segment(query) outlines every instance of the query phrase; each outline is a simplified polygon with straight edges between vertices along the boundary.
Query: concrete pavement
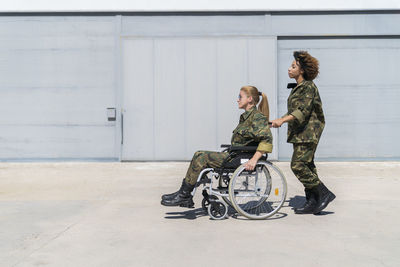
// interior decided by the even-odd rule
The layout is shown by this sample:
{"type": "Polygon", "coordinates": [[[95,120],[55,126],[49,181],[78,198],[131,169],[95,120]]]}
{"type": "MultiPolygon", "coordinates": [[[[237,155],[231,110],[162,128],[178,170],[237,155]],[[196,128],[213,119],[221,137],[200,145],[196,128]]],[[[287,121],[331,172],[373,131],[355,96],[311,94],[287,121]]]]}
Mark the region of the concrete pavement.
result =
{"type": "Polygon", "coordinates": [[[288,194],[287,201],[276,218],[263,221],[250,221],[240,217],[217,221],[210,220],[201,210],[201,195],[199,191],[195,198],[196,209],[160,206],[161,193],[172,192],[178,188],[188,166],[188,162],[162,162],[158,163],[0,163],[0,266],[84,266],[234,266],[400,266],[400,162],[316,162],[321,179],[338,197],[328,207],[323,215],[294,215],[292,207],[303,195],[302,187],[290,170],[288,162],[275,163],[283,170],[288,182],[288,194]]]}

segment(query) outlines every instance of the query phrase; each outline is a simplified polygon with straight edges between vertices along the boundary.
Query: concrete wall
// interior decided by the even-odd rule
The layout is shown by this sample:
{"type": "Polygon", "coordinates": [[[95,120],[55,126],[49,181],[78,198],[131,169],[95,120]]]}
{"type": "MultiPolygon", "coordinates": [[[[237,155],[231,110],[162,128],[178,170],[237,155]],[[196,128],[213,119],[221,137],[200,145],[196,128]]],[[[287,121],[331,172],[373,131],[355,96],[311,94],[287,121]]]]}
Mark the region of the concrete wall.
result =
{"type": "MultiPolygon", "coordinates": [[[[193,37],[200,38],[248,38],[265,37],[278,39],[278,48],[280,42],[287,39],[300,40],[304,38],[372,38],[379,39],[385,38],[398,39],[400,35],[400,15],[394,12],[351,13],[284,13],[274,12],[269,14],[217,15],[213,14],[185,15],[144,15],[102,16],[79,14],[52,16],[0,16],[0,107],[2,116],[0,116],[0,159],[5,160],[60,159],[93,159],[98,160],[121,159],[123,148],[121,144],[121,111],[124,107],[123,94],[122,74],[125,70],[122,59],[123,40],[135,38],[193,37]],[[106,108],[114,106],[117,110],[117,120],[112,122],[107,121],[106,108]]],[[[383,132],[381,138],[388,140],[394,139],[393,133],[400,129],[399,121],[394,120],[390,125],[388,132],[383,132]]],[[[278,71],[279,85],[274,88],[276,97],[269,102],[278,103],[278,86],[285,82],[283,74],[278,71]]],[[[266,63],[267,68],[281,70],[280,62],[275,60],[266,63]]],[[[383,110],[377,110],[378,114],[393,113],[391,106],[383,105],[383,110]]],[[[400,158],[400,154],[392,153],[389,145],[384,153],[392,158],[400,158]]],[[[334,155],[326,155],[326,159],[333,158],[340,159],[342,156],[339,151],[334,155]]],[[[187,155],[182,154],[173,159],[187,159],[187,155]]],[[[385,159],[384,154],[377,154],[372,157],[385,159]]],[[[368,77],[374,79],[373,83],[379,82],[379,77],[368,77]]],[[[324,102],[329,103],[330,99],[325,97],[324,102]]],[[[286,134],[281,129],[278,135],[286,134]]],[[[395,49],[400,49],[395,41],[395,49]]],[[[398,97],[395,93],[390,99],[398,97]]]]}

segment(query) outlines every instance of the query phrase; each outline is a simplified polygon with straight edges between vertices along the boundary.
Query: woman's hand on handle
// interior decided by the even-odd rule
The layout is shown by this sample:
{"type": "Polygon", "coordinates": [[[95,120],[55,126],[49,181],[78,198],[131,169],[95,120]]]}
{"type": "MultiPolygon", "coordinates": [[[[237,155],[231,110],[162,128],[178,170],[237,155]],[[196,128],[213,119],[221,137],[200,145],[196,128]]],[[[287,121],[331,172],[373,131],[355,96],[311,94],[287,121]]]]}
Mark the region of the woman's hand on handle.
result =
{"type": "Polygon", "coordinates": [[[277,128],[281,127],[281,126],[283,123],[291,121],[295,119],[296,118],[292,115],[288,115],[282,118],[279,118],[272,121],[271,120],[272,126],[273,128],[277,128]]]}
{"type": "Polygon", "coordinates": [[[274,128],[278,128],[282,126],[281,125],[284,123],[282,118],[280,118],[275,120],[274,120],[270,123],[272,123],[272,127],[274,128]]]}

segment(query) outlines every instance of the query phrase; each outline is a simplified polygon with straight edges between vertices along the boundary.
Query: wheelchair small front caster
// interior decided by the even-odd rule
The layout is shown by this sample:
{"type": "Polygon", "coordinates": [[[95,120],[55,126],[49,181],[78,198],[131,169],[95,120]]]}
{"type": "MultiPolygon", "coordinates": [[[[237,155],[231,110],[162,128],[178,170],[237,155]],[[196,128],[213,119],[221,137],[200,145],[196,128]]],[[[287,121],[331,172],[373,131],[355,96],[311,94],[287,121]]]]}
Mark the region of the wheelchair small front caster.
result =
{"type": "Polygon", "coordinates": [[[204,211],[204,212],[208,212],[208,208],[210,204],[210,202],[218,200],[218,197],[213,195],[209,196],[207,194],[207,197],[204,197],[202,201],[202,207],[204,211]]]}
{"type": "Polygon", "coordinates": [[[227,205],[223,202],[219,200],[214,200],[216,201],[211,201],[208,207],[208,213],[211,218],[215,220],[219,220],[223,219],[227,216],[228,210],[228,209],[227,205]]]}

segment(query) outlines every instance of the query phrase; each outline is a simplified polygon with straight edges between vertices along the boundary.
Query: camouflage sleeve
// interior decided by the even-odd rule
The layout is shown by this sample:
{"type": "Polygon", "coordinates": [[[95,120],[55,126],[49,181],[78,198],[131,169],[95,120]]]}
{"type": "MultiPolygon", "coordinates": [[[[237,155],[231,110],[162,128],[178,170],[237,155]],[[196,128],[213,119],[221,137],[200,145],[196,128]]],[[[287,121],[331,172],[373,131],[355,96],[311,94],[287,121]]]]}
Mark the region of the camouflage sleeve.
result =
{"type": "Polygon", "coordinates": [[[271,153],[272,151],[272,134],[267,121],[266,117],[261,114],[256,114],[253,121],[251,126],[250,133],[255,142],[259,142],[259,144],[257,150],[263,153],[271,153]]]}
{"type": "Polygon", "coordinates": [[[309,85],[305,86],[304,90],[300,97],[294,98],[291,104],[292,112],[288,113],[288,115],[293,115],[298,121],[301,125],[305,120],[305,119],[309,117],[311,114],[313,106],[313,102],[314,94],[315,91],[312,85],[309,85]]]}

